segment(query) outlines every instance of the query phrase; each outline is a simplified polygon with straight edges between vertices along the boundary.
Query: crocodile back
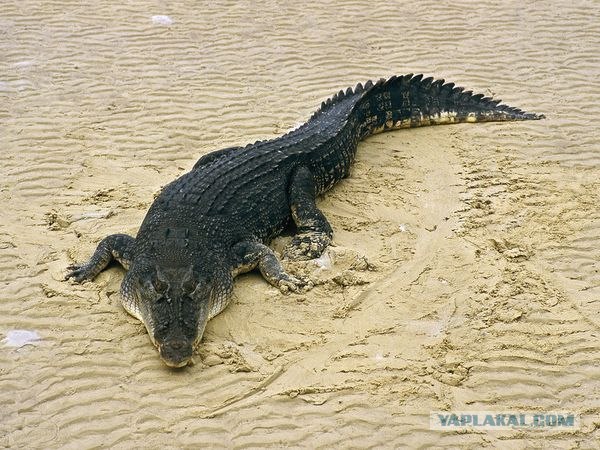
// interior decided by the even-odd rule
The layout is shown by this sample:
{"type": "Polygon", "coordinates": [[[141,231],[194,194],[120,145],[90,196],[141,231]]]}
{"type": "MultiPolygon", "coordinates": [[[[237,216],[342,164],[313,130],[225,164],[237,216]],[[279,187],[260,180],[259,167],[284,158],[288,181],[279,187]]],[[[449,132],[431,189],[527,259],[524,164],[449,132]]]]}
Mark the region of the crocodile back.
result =
{"type": "MultiPolygon", "coordinates": [[[[216,154],[167,186],[155,201],[141,227],[139,235],[168,233],[170,229],[185,230],[203,224],[210,224],[210,233],[204,233],[205,240],[214,241],[253,239],[267,241],[280,232],[289,219],[289,184],[295,170],[301,166],[309,167],[313,175],[318,193],[323,193],[348,174],[360,140],[375,133],[402,128],[449,123],[538,119],[543,117],[501,104],[500,101],[472,93],[442,80],[410,74],[376,82],[368,82],[338,93],[323,103],[304,125],[276,139],[256,142],[234,151],[227,151],[216,154]]],[[[210,242],[199,244],[206,247],[210,242]]]]}

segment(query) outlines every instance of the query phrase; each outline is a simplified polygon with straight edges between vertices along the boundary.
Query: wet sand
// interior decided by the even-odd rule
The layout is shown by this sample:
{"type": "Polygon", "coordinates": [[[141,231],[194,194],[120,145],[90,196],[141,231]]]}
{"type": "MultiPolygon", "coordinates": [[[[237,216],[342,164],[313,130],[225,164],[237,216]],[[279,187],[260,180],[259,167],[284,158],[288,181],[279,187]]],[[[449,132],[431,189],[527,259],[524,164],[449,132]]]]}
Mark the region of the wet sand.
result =
{"type": "Polygon", "coordinates": [[[593,447],[599,442],[600,380],[600,134],[597,127],[600,65],[600,11],[595,2],[359,2],[211,2],[201,9],[192,2],[98,2],[87,6],[61,1],[5,4],[0,19],[0,136],[4,158],[0,171],[0,289],[0,446],[12,448],[71,448],[316,447],[464,446],[468,448],[593,447]],[[103,236],[117,232],[135,233],[155,193],[211,150],[275,137],[306,120],[323,99],[355,82],[413,72],[440,77],[524,109],[548,115],[545,121],[434,127],[376,135],[361,144],[352,174],[319,202],[335,231],[335,243],[321,263],[294,263],[290,269],[312,277],[319,284],[307,294],[283,295],[252,273],[238,279],[231,307],[210,322],[194,366],[174,373],[160,361],[142,325],[125,313],[117,297],[123,270],[115,266],[84,286],[62,281],[67,264],[87,258],[103,236]],[[571,410],[581,415],[580,430],[444,432],[429,429],[429,412],[437,410],[571,410]],[[14,342],[14,329],[35,332],[38,338],[25,345],[14,342]]]}

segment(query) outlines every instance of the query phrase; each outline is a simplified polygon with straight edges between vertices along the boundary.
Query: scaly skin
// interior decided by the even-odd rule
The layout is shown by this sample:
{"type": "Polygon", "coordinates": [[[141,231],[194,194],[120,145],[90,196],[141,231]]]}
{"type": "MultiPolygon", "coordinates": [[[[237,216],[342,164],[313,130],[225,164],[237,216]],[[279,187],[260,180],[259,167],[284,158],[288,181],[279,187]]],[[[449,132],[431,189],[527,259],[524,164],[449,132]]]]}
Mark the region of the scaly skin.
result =
{"type": "Polygon", "coordinates": [[[89,262],[71,267],[67,277],[79,282],[92,279],[114,259],[129,269],[121,286],[122,301],[126,310],[144,323],[164,362],[171,367],[186,366],[201,339],[207,321],[222,311],[230,301],[234,276],[258,268],[268,282],[284,291],[310,288],[310,284],[286,273],[276,255],[267,245],[292,219],[299,231],[283,254],[286,258],[307,259],[319,257],[331,241],[333,232],[327,220],[315,203],[315,199],[349,174],[359,140],[372,134],[400,128],[449,123],[539,119],[543,117],[503,105],[481,95],[475,95],[442,80],[407,75],[358,86],[340,92],[322,104],[320,109],[301,127],[276,139],[217,151],[202,157],[190,171],[166,186],[150,208],[135,238],[124,235],[111,235],[101,242],[89,262]]]}

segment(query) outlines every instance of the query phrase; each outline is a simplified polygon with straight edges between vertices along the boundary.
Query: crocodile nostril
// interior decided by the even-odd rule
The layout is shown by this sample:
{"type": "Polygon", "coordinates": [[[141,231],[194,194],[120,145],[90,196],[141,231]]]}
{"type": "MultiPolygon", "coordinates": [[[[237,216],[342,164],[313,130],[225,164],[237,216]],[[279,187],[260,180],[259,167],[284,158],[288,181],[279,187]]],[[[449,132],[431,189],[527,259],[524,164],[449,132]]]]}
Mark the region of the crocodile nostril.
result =
{"type": "Polygon", "coordinates": [[[174,350],[179,350],[183,349],[186,345],[186,343],[181,341],[175,341],[173,342],[172,342],[168,345],[174,350]]]}

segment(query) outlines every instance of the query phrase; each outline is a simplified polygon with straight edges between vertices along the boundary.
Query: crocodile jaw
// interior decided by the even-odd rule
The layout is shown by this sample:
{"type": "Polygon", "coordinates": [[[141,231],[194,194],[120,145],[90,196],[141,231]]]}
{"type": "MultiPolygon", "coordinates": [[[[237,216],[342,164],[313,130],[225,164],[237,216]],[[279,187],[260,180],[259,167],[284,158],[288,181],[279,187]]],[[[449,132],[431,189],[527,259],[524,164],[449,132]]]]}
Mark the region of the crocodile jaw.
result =
{"type": "Polygon", "coordinates": [[[162,361],[168,366],[172,368],[180,368],[184,367],[188,365],[191,359],[187,359],[189,360],[185,360],[179,364],[175,364],[164,360],[162,361]]]}
{"type": "Polygon", "coordinates": [[[154,334],[153,330],[146,326],[151,340],[158,350],[160,358],[168,367],[175,368],[181,368],[186,366],[193,362],[192,358],[194,351],[200,344],[209,316],[206,309],[204,309],[200,318],[197,329],[197,334],[195,339],[191,341],[182,337],[164,339],[163,341],[159,341],[154,334]]]}
{"type": "MultiPolygon", "coordinates": [[[[130,270],[121,286],[121,301],[125,310],[143,323],[153,344],[158,350],[160,357],[167,366],[174,368],[181,368],[191,363],[194,350],[199,345],[207,323],[214,313],[210,296],[210,291],[202,290],[198,291],[199,295],[195,296],[196,290],[189,294],[185,294],[180,288],[174,295],[172,291],[164,291],[160,293],[152,291],[148,284],[141,286],[147,289],[142,292],[134,277],[140,277],[130,270]],[[174,319],[172,314],[161,314],[153,310],[158,299],[169,304],[181,302],[183,294],[187,296],[186,304],[193,304],[192,309],[197,308],[195,312],[188,309],[187,313],[196,323],[192,329],[185,330],[179,322],[174,319]],[[164,322],[160,333],[162,319],[166,319],[166,331],[164,322]],[[203,301],[206,297],[207,301],[203,301]]],[[[187,273],[176,273],[173,277],[176,281],[172,282],[181,284],[187,273]]]]}
{"type": "Polygon", "coordinates": [[[156,347],[163,362],[168,366],[172,368],[179,368],[187,366],[192,360],[192,355],[194,350],[200,343],[205,326],[209,318],[199,324],[198,331],[198,336],[195,341],[191,344],[186,343],[185,341],[180,339],[178,343],[174,345],[167,341],[160,343],[155,337],[155,328],[152,324],[145,320],[138,303],[130,297],[126,297],[122,296],[122,303],[126,311],[131,315],[143,323],[147,331],[152,344],[156,347]]]}
{"type": "Polygon", "coordinates": [[[181,342],[181,347],[177,347],[172,343],[168,343],[159,344],[158,347],[159,354],[163,362],[168,366],[172,368],[179,368],[187,366],[191,362],[193,351],[193,346],[185,342],[181,342]]]}

